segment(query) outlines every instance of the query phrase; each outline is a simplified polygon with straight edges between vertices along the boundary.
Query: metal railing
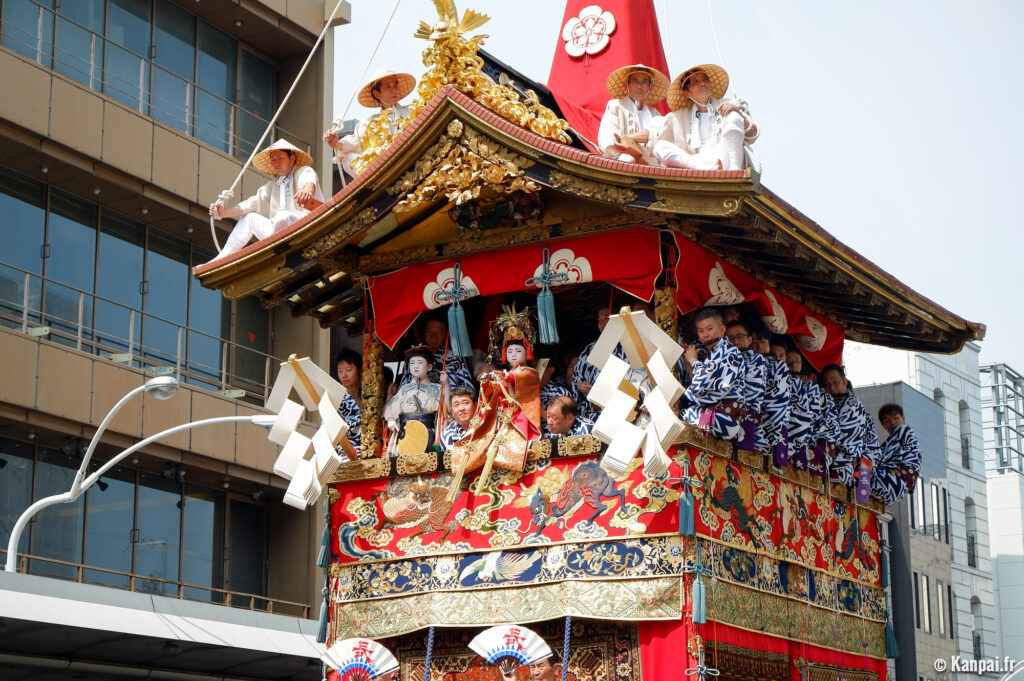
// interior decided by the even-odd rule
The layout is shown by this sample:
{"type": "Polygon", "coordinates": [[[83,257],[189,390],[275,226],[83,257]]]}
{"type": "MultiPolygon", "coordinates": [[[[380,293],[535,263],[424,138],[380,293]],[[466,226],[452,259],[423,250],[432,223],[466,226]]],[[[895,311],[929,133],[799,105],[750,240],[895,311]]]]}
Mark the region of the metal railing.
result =
{"type": "Polygon", "coordinates": [[[273,368],[281,360],[271,355],[84,291],[6,264],[0,264],[0,324],[31,335],[44,335],[53,341],[155,374],[173,374],[180,380],[195,386],[221,392],[228,396],[262,404],[269,394],[273,368]],[[124,320],[119,328],[97,328],[92,322],[97,315],[98,303],[104,306],[103,315],[124,320]],[[172,333],[160,333],[162,343],[156,346],[148,336],[147,328],[153,326],[172,333]],[[204,353],[193,349],[199,344],[209,349],[204,353]],[[215,364],[208,359],[216,355],[215,364]],[[174,338],[168,347],[169,335],[174,338]]]}
{"type": "MultiPolygon", "coordinates": [[[[263,594],[255,594],[231,590],[121,571],[80,563],[41,556],[19,553],[17,571],[24,574],[38,575],[86,584],[93,584],[135,592],[167,596],[183,600],[212,603],[232,607],[275,614],[280,614],[308,619],[312,616],[310,604],[269,597],[263,594]],[[123,579],[127,584],[115,584],[95,578],[88,573],[99,573],[123,579]],[[55,570],[46,570],[45,565],[72,568],[74,576],[55,574],[55,570]],[[197,595],[206,591],[210,596],[203,598],[197,595]]],[[[6,563],[6,550],[0,548],[0,555],[6,563]]]]}
{"type": "MultiPolygon", "coordinates": [[[[3,44],[18,53],[169,126],[236,157],[246,158],[270,121],[160,66],[151,59],[141,56],[45,7],[39,6],[33,33],[7,20],[0,22],[0,38],[3,44]],[[88,55],[69,51],[50,39],[65,24],[89,41],[88,55]],[[213,119],[211,111],[224,114],[213,119]],[[112,63],[119,64],[116,71],[109,68],[112,63]]],[[[285,136],[298,146],[310,150],[310,142],[276,125],[271,139],[285,136]]]]}

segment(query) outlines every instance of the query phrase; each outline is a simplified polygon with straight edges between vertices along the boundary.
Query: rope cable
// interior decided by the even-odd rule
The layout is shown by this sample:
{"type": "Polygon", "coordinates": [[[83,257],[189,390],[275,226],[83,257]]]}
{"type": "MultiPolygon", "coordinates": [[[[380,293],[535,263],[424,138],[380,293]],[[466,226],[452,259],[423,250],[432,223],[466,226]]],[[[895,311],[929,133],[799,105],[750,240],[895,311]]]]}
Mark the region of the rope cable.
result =
{"type": "Polygon", "coordinates": [[[659,26],[663,25],[663,40],[666,56],[667,65],[669,68],[669,73],[668,77],[671,78],[673,73],[672,68],[671,45],[670,24],[667,0],[662,0],[663,10],[663,22],[660,23],[659,26]]]}
{"type": "MultiPolygon", "coordinates": [[[[400,0],[395,0],[392,10],[376,44],[365,64],[347,103],[340,117],[332,125],[332,129],[338,127],[340,133],[340,126],[335,125],[338,121],[343,122],[354,100],[361,89],[359,84],[362,83],[389,28],[397,10],[400,0]]],[[[346,174],[338,161],[342,188],[347,187],[346,174]]]]}
{"type": "MultiPolygon", "coordinates": [[[[261,150],[261,146],[275,124],[298,84],[323,40],[328,29],[332,27],[335,17],[345,0],[338,0],[324,27],[310,51],[310,52],[295,78],[292,84],[260,138],[254,146],[248,158],[229,189],[221,191],[215,204],[223,206],[225,202],[234,196],[234,191],[255,157],[261,150]]],[[[215,229],[215,218],[211,214],[210,219],[211,234],[215,246],[219,252],[220,248],[215,229]]]]}
{"type": "Polygon", "coordinates": [[[723,69],[727,69],[726,65],[723,58],[719,42],[715,18],[714,16],[712,0],[707,0],[707,3],[712,34],[719,62],[723,69]]]}
{"type": "Polygon", "coordinates": [[[362,83],[389,28],[401,0],[395,0],[391,13],[377,42],[356,82],[356,87],[353,91],[340,118],[344,119],[348,112],[360,89],[359,84],[362,83]]]}

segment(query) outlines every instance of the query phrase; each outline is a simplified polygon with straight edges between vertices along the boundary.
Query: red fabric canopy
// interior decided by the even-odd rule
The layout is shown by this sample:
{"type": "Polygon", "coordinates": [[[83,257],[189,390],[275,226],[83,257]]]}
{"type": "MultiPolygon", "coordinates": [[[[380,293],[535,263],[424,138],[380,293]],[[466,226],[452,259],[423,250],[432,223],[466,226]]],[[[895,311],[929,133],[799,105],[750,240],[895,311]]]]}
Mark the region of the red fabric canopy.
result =
{"type": "MultiPolygon", "coordinates": [[[[623,66],[640,63],[656,68],[670,78],[662,44],[653,0],[604,0],[598,6],[591,0],[569,0],[560,26],[552,65],[547,85],[558,103],[563,115],[573,128],[596,144],[600,121],[610,96],[606,88],[606,80],[611,72],[623,66]]],[[[663,102],[656,106],[664,114],[668,111],[663,102]]]]}
{"type": "Polygon", "coordinates": [[[542,273],[545,248],[550,250],[551,272],[564,272],[570,277],[563,285],[588,282],[606,282],[645,301],[651,301],[657,279],[662,269],[660,235],[657,229],[638,228],[610,233],[592,235],[524,246],[504,251],[478,254],[459,259],[408,267],[391,273],[369,278],[369,292],[373,306],[376,334],[387,346],[393,348],[421,312],[449,304],[443,293],[453,291],[456,263],[461,267],[461,287],[468,290],[462,299],[478,295],[484,296],[533,289],[539,292],[539,286],[526,282],[542,273]]]}
{"type": "Polygon", "coordinates": [[[831,363],[841,363],[845,334],[842,327],[810,311],[802,305],[766,286],[753,277],[705,250],[686,238],[675,234],[679,257],[675,272],[677,281],[676,304],[682,313],[707,305],[732,305],[747,302],[753,305],[770,331],[777,334],[791,334],[801,350],[814,367],[820,369],[831,363]]]}
{"type": "Polygon", "coordinates": [[[789,656],[790,681],[802,681],[801,671],[793,662],[801,658],[813,664],[874,672],[880,681],[886,681],[887,660],[863,655],[856,655],[803,643],[710,621],[706,624],[694,625],[684,620],[672,621],[642,621],[637,623],[643,679],[683,679],[682,669],[697,667],[697,661],[687,651],[688,641],[695,631],[704,638],[706,666],[715,668],[715,642],[723,643],[753,651],[783,653],[789,656]]]}

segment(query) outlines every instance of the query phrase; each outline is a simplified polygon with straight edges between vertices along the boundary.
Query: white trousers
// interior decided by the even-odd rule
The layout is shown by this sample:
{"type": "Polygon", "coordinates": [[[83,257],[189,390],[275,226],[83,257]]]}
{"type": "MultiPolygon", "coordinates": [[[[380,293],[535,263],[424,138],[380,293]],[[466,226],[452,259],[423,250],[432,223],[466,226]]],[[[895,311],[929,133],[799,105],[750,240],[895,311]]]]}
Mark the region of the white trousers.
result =
{"type": "Polygon", "coordinates": [[[259,241],[267,238],[297,221],[303,214],[292,211],[276,211],[270,219],[255,212],[246,213],[239,219],[221,250],[215,259],[219,259],[236,253],[245,247],[253,236],[259,241]]]}
{"type": "Polygon", "coordinates": [[[654,144],[653,156],[664,166],[702,170],[716,170],[720,161],[722,170],[743,170],[746,165],[743,147],[744,137],[744,119],[737,112],[731,112],[722,119],[722,136],[719,143],[710,142],[703,144],[696,154],[689,153],[674,143],[667,140],[660,140],[654,144]]]}

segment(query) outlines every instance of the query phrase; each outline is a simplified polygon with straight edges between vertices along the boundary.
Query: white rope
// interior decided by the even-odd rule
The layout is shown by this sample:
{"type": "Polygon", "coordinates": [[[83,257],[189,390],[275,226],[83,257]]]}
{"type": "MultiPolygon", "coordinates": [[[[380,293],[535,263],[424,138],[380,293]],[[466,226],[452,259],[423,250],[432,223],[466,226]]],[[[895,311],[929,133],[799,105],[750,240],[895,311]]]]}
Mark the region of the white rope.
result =
{"type": "MultiPolygon", "coordinates": [[[[718,60],[723,69],[727,69],[720,46],[716,24],[713,9],[712,0],[707,0],[708,11],[711,28],[718,60]]],[[[763,173],[762,163],[758,154],[749,145],[745,143],[744,148],[745,153],[750,157],[751,165],[756,167],[758,174],[763,173]]],[[[740,99],[740,98],[730,78],[730,88],[735,99],[740,99]]]]}
{"type": "Polygon", "coordinates": [[[382,32],[356,83],[356,87],[353,91],[347,104],[341,116],[342,120],[346,116],[356,96],[361,89],[360,85],[365,77],[368,70],[371,65],[396,13],[400,0],[395,0],[394,6],[382,32]]]}
{"type": "MultiPolygon", "coordinates": [[[[332,27],[335,17],[345,0],[338,0],[324,27],[292,84],[260,138],[254,146],[250,155],[229,189],[221,191],[215,204],[223,206],[225,202],[234,196],[234,190],[238,185],[255,156],[261,151],[262,144],[273,127],[289,100],[325,36],[327,31],[332,27]]],[[[220,248],[215,229],[215,218],[211,214],[210,219],[211,236],[218,253],[220,248]]]]}
{"type": "MultiPolygon", "coordinates": [[[[391,13],[378,40],[358,79],[346,106],[341,115],[335,122],[340,131],[338,123],[342,123],[347,115],[349,110],[359,91],[366,75],[385,36],[396,13],[400,0],[395,0],[391,13]]],[[[339,174],[343,188],[346,186],[345,173],[339,164],[339,174]]]]}
{"type": "Polygon", "coordinates": [[[672,79],[672,62],[671,51],[670,22],[668,10],[667,0],[662,1],[663,6],[662,17],[663,21],[659,25],[664,25],[663,34],[663,41],[666,53],[667,65],[669,69],[668,78],[672,79]]]}
{"type": "Polygon", "coordinates": [[[713,11],[712,0],[707,0],[708,9],[712,33],[717,54],[719,62],[723,69],[727,69],[722,54],[719,42],[715,19],[713,11]]]}

